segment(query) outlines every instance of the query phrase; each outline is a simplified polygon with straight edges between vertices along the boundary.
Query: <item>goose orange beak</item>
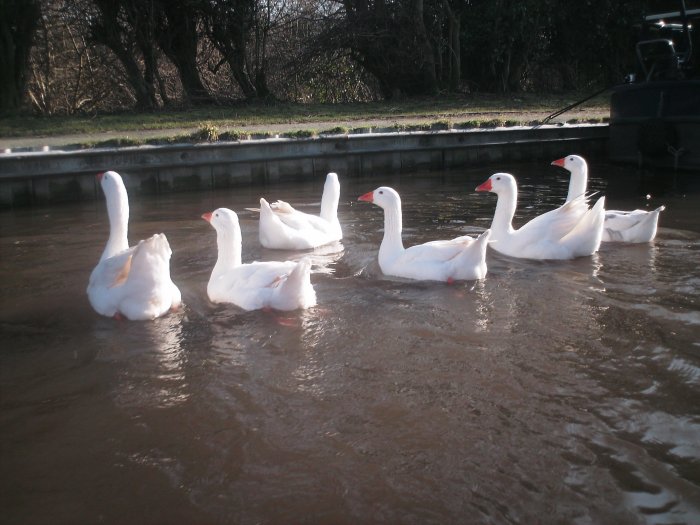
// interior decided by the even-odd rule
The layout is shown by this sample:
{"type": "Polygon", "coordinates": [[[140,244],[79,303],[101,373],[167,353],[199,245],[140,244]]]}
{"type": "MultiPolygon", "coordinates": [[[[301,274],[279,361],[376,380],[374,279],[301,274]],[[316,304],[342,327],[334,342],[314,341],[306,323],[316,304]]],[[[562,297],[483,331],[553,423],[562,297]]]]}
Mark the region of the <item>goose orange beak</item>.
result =
{"type": "Polygon", "coordinates": [[[211,222],[212,216],[212,212],[208,212],[203,214],[202,214],[201,218],[208,222],[211,222]]]}
{"type": "Polygon", "coordinates": [[[104,175],[104,172],[101,172],[96,175],[96,179],[101,182],[104,175]]]}
{"type": "Polygon", "coordinates": [[[565,158],[561,158],[551,162],[551,166],[552,165],[558,166],[564,168],[565,166],[565,158]]]}
{"type": "Polygon", "coordinates": [[[358,201],[363,201],[372,203],[373,201],[373,191],[370,191],[358,197],[358,201]]]}
{"type": "Polygon", "coordinates": [[[491,191],[492,189],[491,179],[487,179],[485,182],[480,185],[476,187],[475,191],[480,192],[491,191]]]}

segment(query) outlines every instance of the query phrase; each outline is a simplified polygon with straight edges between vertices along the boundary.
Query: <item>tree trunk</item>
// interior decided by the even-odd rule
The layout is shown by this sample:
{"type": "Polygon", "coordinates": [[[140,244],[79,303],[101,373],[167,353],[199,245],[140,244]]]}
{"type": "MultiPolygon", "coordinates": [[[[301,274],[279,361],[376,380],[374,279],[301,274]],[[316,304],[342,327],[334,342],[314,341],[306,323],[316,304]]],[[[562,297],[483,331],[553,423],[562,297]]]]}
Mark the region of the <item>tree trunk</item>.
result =
{"type": "Polygon", "coordinates": [[[244,97],[247,99],[253,99],[257,97],[256,89],[248,75],[245,66],[245,59],[242,53],[232,52],[226,56],[231,72],[232,77],[243,93],[244,97]]]}
{"type": "Polygon", "coordinates": [[[270,96],[270,92],[267,83],[267,65],[268,61],[267,52],[267,43],[271,24],[270,20],[271,16],[271,0],[266,0],[263,13],[261,14],[259,8],[255,20],[255,29],[256,39],[255,43],[254,76],[254,83],[256,90],[256,94],[258,98],[266,98],[270,96]]]}
{"type": "MultiPolygon", "coordinates": [[[[156,93],[156,82],[162,83],[158,70],[158,63],[156,43],[155,39],[156,19],[155,6],[152,0],[132,0],[124,3],[134,35],[136,46],[142,55],[144,64],[143,79],[151,107],[156,109],[159,105],[156,93]]],[[[167,97],[162,101],[167,104],[167,97]]]]}
{"type": "Polygon", "coordinates": [[[169,0],[159,0],[160,6],[164,15],[161,19],[158,30],[158,42],[165,55],[172,61],[176,68],[188,101],[193,104],[205,104],[211,102],[211,97],[202,83],[197,64],[197,52],[198,38],[197,25],[199,18],[199,13],[193,5],[187,3],[173,2],[169,0]]]}
{"type": "Polygon", "coordinates": [[[269,29],[269,19],[260,16],[260,7],[255,0],[222,0],[210,5],[206,12],[206,22],[209,38],[229,66],[233,81],[238,85],[246,99],[265,98],[270,94],[265,70],[266,58],[266,40],[269,29]]]}
{"type": "Polygon", "coordinates": [[[138,34],[143,32],[143,28],[137,25],[150,22],[137,17],[129,22],[134,25],[130,27],[131,32],[125,30],[119,21],[120,5],[112,0],[93,0],[99,11],[99,16],[91,24],[91,41],[104,45],[112,51],[124,67],[126,77],[136,99],[136,108],[140,110],[151,110],[157,107],[156,101],[153,92],[153,84],[148,82],[139,65],[136,54],[136,49],[138,45],[138,34]]]}
{"type": "Polygon", "coordinates": [[[170,54],[166,53],[176,66],[180,80],[189,102],[196,105],[210,103],[212,100],[208,92],[202,83],[197,66],[196,59],[190,53],[179,50],[175,50],[170,54]]]}
{"type": "Polygon", "coordinates": [[[447,37],[449,58],[448,65],[448,86],[449,90],[454,92],[458,91],[461,78],[461,48],[460,33],[461,27],[459,15],[450,7],[449,0],[443,0],[443,4],[447,18],[448,26],[448,39],[447,37]]]}
{"type": "Polygon", "coordinates": [[[144,64],[144,83],[147,91],[147,95],[150,100],[151,104],[154,108],[158,106],[158,102],[155,89],[156,80],[158,77],[158,65],[153,48],[144,49],[143,48],[144,64]]]}
{"type": "Polygon", "coordinates": [[[38,0],[0,0],[0,111],[6,111],[18,109],[21,105],[26,89],[26,76],[33,39],[34,31],[41,16],[41,10],[38,0]]]}
{"type": "Polygon", "coordinates": [[[147,81],[133,55],[125,49],[120,47],[110,47],[124,67],[127,79],[134,92],[136,100],[136,109],[143,110],[152,110],[157,107],[153,95],[153,86],[147,81]]]}
{"type": "Polygon", "coordinates": [[[418,87],[416,94],[434,94],[438,92],[434,53],[429,39],[427,33],[424,20],[424,5],[423,0],[412,0],[412,12],[414,23],[414,28],[419,62],[418,66],[420,74],[419,79],[422,85],[418,87]]]}

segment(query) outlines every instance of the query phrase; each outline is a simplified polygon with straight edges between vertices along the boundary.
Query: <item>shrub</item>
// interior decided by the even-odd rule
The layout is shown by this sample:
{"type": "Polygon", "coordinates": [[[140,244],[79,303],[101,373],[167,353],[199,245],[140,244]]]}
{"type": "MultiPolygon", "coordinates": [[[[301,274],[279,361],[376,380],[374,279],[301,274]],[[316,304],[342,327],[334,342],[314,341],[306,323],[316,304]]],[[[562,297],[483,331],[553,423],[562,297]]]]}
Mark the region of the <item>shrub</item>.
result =
{"type": "Polygon", "coordinates": [[[505,123],[502,119],[495,118],[487,121],[483,121],[481,124],[482,129],[483,128],[490,128],[503,127],[505,123]]]}
{"type": "Polygon", "coordinates": [[[451,127],[451,122],[448,120],[441,120],[433,122],[430,126],[430,130],[449,130],[451,127]]]}
{"type": "Polygon", "coordinates": [[[315,130],[295,130],[297,131],[292,131],[284,133],[283,136],[289,138],[308,138],[312,137],[317,134],[315,130]]]}
{"type": "Polygon", "coordinates": [[[219,140],[219,130],[217,126],[211,123],[205,123],[196,131],[189,136],[194,141],[201,141],[214,142],[219,140]]]}
{"type": "Polygon", "coordinates": [[[332,135],[347,134],[349,130],[350,129],[344,126],[335,126],[335,127],[325,130],[321,131],[321,134],[332,135]]]}
{"type": "Polygon", "coordinates": [[[220,141],[233,141],[246,140],[250,138],[250,134],[248,132],[236,130],[231,130],[222,133],[218,136],[220,141]]]}
{"type": "Polygon", "coordinates": [[[481,121],[474,119],[476,120],[470,120],[457,124],[457,127],[464,129],[468,129],[479,128],[481,125],[481,121]]]}

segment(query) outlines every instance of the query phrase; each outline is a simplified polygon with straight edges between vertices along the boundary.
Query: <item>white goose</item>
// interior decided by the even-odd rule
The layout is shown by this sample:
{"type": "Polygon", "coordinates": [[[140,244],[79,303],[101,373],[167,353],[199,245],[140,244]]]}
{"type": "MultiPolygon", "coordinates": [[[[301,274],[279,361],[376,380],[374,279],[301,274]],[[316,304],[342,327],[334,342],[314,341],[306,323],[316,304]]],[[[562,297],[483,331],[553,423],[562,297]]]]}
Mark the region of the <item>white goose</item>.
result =
{"type": "Polygon", "coordinates": [[[127,238],[129,211],[128,196],[121,176],[117,172],[109,171],[97,175],[106,198],[110,229],[109,239],[98,264],[92,271],[87,289],[88,298],[92,306],[99,314],[110,317],[125,317],[131,320],[144,320],[157,318],[178,307],[181,302],[181,293],[170,277],[169,261],[172,253],[166,236],[161,233],[141,241],[134,247],[129,247],[127,238]]]}
{"type": "MultiPolygon", "coordinates": [[[[638,209],[631,211],[605,210],[604,231],[602,241],[608,242],[644,243],[653,240],[656,235],[659,216],[660,212],[664,210],[666,206],[660,206],[654,210],[648,211],[638,209]]],[[[588,168],[585,159],[577,155],[570,155],[554,161],[550,164],[564,168],[571,173],[567,202],[586,192],[588,175],[588,168]]]]}
{"type": "Polygon", "coordinates": [[[469,236],[463,236],[450,240],[439,240],[404,248],[402,240],[402,216],[400,195],[393,189],[388,187],[380,187],[375,190],[362,195],[357,200],[376,204],[384,209],[384,235],[379,249],[378,261],[383,274],[418,280],[431,280],[449,282],[460,280],[474,280],[484,278],[487,272],[485,257],[490,232],[487,230],[475,239],[469,236]]]}
{"type": "Polygon", "coordinates": [[[512,221],[517,205],[517,183],[512,175],[505,173],[496,173],[475,189],[480,192],[490,191],[497,194],[498,198],[495,212],[491,227],[492,246],[496,251],[512,257],[535,259],[570,259],[580,256],[590,255],[597,251],[601,242],[604,213],[604,197],[600,198],[590,210],[583,195],[556,209],[536,217],[517,230],[513,228],[512,221]]]}
{"type": "Polygon", "coordinates": [[[310,281],[311,262],[307,257],[298,262],[288,261],[283,262],[273,261],[241,264],[242,236],[237,214],[228,208],[220,208],[201,216],[215,228],[217,235],[218,257],[207,286],[207,291],[210,301],[217,303],[232,303],[246,310],[269,308],[286,311],[310,307],[316,305],[316,295],[310,281]]]}
{"type": "Polygon", "coordinates": [[[320,216],[312,215],[296,210],[287,202],[279,201],[269,204],[264,198],[260,199],[259,239],[262,246],[272,249],[297,250],[311,249],[327,244],[338,241],[342,239],[342,230],[337,215],[340,193],[340,186],[336,172],[327,174],[321,202],[320,216]]]}

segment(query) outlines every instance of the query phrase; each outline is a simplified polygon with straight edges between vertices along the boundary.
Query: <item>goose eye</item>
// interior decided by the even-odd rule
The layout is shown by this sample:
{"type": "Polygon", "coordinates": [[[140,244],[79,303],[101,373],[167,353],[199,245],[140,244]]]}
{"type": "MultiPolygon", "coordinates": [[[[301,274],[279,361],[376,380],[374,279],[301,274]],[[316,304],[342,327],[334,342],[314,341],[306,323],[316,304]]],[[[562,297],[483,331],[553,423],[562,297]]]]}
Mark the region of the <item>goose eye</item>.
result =
{"type": "Polygon", "coordinates": [[[383,194],[383,191],[379,191],[379,194],[383,194]]]}
{"type": "Polygon", "coordinates": [[[496,177],[496,180],[500,180],[501,179],[500,175],[499,177],[496,177]]]}

